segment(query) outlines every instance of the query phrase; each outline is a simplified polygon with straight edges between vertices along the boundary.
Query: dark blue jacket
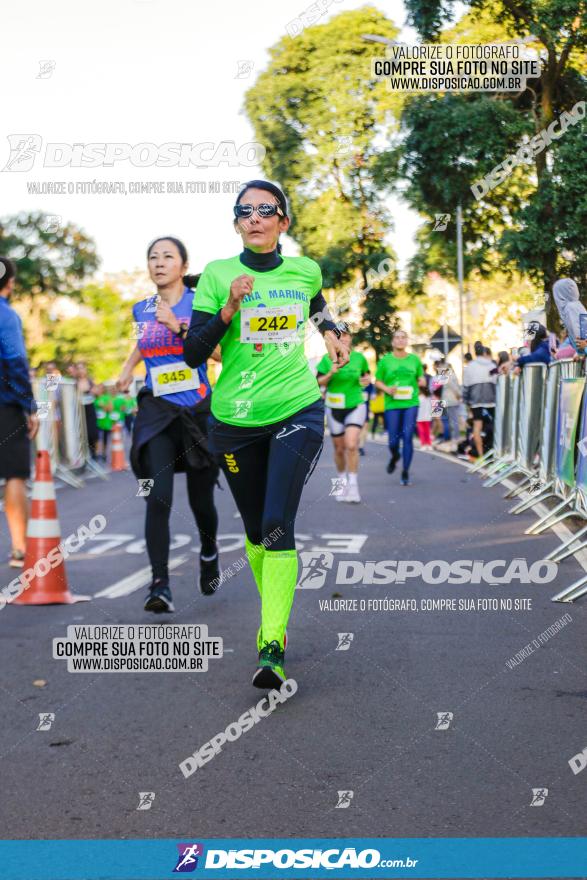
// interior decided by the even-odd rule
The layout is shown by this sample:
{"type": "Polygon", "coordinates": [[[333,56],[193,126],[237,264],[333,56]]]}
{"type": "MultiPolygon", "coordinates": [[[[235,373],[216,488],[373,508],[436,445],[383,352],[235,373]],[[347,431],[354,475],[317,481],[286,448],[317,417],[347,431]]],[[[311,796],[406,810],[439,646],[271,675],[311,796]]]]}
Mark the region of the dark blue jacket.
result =
{"type": "Polygon", "coordinates": [[[522,367],[526,364],[537,363],[544,363],[545,365],[549,365],[552,359],[550,352],[549,341],[547,339],[540,342],[534,352],[522,356],[518,358],[517,363],[518,366],[522,367]]]}
{"type": "Polygon", "coordinates": [[[16,405],[23,409],[27,414],[36,411],[29,375],[29,367],[26,354],[21,319],[8,302],[6,297],[0,296],[0,405],[16,405]]]}

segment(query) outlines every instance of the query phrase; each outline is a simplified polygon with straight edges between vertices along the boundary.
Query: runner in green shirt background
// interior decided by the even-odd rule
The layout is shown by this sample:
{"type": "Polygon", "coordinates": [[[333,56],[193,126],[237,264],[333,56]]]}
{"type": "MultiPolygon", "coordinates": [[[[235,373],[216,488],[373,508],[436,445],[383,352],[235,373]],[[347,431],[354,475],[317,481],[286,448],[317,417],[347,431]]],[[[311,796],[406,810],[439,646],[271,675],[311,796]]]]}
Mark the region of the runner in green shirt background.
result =
{"type": "MultiPolygon", "coordinates": [[[[328,428],[333,441],[335,466],[338,473],[331,492],[337,501],[357,503],[361,501],[358,484],[359,448],[360,434],[367,417],[367,405],[364,399],[363,388],[370,383],[370,372],[368,362],[363,354],[351,349],[349,362],[342,367],[332,363],[328,354],[323,356],[316,368],[318,383],[325,391],[326,416],[328,428]]],[[[352,338],[347,324],[341,326],[342,333],[341,341],[351,348],[352,338]]]]}
{"type": "Polygon", "coordinates": [[[418,388],[426,384],[422,362],[415,354],[407,352],[408,336],[405,331],[399,330],[394,333],[392,340],[392,352],[382,357],[377,365],[375,386],[384,393],[384,422],[388,434],[391,457],[387,467],[387,473],[392,474],[400,457],[400,440],[402,445],[402,458],[403,468],[400,481],[402,485],[409,485],[409,470],[413,455],[413,441],[419,404],[418,388]]]}

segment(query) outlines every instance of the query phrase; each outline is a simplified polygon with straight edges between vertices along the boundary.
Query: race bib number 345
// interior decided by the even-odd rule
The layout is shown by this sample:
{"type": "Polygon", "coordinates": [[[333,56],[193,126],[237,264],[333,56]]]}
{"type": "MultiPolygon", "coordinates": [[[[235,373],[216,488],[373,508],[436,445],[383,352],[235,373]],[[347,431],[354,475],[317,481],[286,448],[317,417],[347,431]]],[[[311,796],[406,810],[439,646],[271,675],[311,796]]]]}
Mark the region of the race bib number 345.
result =
{"type": "Polygon", "coordinates": [[[241,310],[241,329],[240,342],[245,343],[276,343],[285,341],[296,333],[298,327],[303,321],[303,307],[297,304],[273,309],[260,307],[254,307],[241,310]]]}
{"type": "Polygon", "coordinates": [[[197,374],[183,360],[173,364],[154,367],[150,371],[152,383],[153,395],[158,396],[170,394],[182,391],[192,390],[198,387],[199,382],[197,374]]]}

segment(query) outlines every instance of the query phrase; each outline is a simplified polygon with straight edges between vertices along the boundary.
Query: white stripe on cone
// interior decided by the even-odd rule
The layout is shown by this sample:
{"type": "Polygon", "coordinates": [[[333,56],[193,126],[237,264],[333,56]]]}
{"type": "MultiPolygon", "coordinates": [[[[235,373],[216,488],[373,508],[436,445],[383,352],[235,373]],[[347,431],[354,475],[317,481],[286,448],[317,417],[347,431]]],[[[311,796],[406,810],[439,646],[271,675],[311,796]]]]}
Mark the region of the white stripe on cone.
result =
{"type": "Polygon", "coordinates": [[[53,482],[35,482],[32,491],[32,500],[56,500],[55,488],[53,482]]]}
{"type": "Polygon", "coordinates": [[[59,521],[56,519],[31,519],[28,524],[27,531],[27,538],[34,538],[61,537],[61,533],[59,521]]]}

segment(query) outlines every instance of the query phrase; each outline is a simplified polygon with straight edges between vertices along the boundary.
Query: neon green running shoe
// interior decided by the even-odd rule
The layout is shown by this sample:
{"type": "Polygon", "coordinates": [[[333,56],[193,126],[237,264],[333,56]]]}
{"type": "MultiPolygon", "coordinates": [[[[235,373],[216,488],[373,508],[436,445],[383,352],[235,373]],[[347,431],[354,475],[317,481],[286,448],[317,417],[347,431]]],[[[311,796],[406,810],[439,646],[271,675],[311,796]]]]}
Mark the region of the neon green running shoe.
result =
{"type": "Polygon", "coordinates": [[[286,675],[284,669],[284,652],[281,648],[278,642],[275,640],[270,643],[265,642],[259,653],[259,660],[258,667],[253,677],[252,683],[256,687],[266,690],[279,689],[286,680],[286,675]]]}
{"type": "MultiPolygon", "coordinates": [[[[262,639],[262,630],[260,626],[257,633],[257,651],[260,652],[262,648],[263,644],[262,639]]],[[[284,635],[284,645],[283,650],[287,649],[288,639],[287,629],[284,635]]]]}

